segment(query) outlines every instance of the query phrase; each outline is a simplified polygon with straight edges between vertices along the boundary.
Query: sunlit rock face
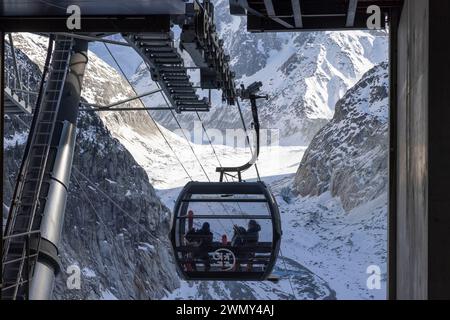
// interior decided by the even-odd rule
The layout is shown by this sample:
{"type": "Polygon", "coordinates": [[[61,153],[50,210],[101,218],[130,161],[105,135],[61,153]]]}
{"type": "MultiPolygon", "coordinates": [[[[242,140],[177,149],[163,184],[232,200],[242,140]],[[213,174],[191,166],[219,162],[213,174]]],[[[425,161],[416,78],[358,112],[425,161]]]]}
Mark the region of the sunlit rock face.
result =
{"type": "Polygon", "coordinates": [[[332,195],[340,198],[345,209],[350,210],[364,203],[371,201],[387,191],[388,175],[388,128],[389,96],[388,63],[382,63],[365,74],[361,80],[338,101],[333,119],[319,131],[312,141],[302,160],[295,179],[295,189],[301,196],[315,196],[330,191],[332,195]]]}

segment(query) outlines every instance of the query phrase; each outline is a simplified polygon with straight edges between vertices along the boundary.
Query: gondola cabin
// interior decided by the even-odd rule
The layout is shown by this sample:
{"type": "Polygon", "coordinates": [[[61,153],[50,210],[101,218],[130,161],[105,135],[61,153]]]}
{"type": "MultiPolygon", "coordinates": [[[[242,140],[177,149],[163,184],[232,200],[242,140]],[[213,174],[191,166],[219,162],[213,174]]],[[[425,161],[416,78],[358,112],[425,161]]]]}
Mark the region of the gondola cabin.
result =
{"type": "Polygon", "coordinates": [[[277,259],[281,238],[281,225],[279,211],[275,199],[266,185],[262,182],[190,182],[182,190],[175,205],[171,230],[171,240],[178,268],[182,276],[187,280],[247,280],[252,281],[265,280],[269,277],[277,259]]]}

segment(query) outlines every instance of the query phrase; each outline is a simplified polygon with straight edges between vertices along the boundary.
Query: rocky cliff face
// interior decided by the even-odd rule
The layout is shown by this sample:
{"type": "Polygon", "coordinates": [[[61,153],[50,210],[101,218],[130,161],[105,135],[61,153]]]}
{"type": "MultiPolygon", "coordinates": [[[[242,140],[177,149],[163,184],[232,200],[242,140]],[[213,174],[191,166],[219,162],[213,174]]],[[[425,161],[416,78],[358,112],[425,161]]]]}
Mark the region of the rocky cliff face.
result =
{"type": "Polygon", "coordinates": [[[362,204],[371,201],[387,191],[388,149],[388,63],[383,63],[368,71],[354,87],[350,89],[336,105],[335,114],[331,122],[321,129],[312,141],[302,160],[295,179],[295,189],[301,196],[314,196],[330,191],[333,196],[340,197],[343,206],[346,210],[350,210],[362,204]]]}
{"type": "MultiPolygon", "coordinates": [[[[167,238],[170,212],[159,200],[144,170],[118,140],[114,138],[105,124],[108,118],[124,124],[136,122],[137,131],[143,124],[135,119],[139,116],[126,113],[100,117],[92,113],[82,113],[79,118],[76,149],[67,205],[61,252],[63,271],[69,266],[74,264],[82,269],[81,290],[68,290],[66,284],[67,273],[62,272],[56,283],[55,299],[146,299],[159,298],[179,285],[167,238]]],[[[10,203],[17,173],[28,133],[28,128],[31,120],[30,116],[5,116],[5,125],[4,152],[5,166],[3,184],[3,194],[5,203],[10,203]]],[[[26,64],[35,78],[39,78],[39,66],[43,57],[42,52],[45,42],[34,36],[21,35],[15,38],[17,46],[25,51],[19,53],[20,64],[26,64]]],[[[106,81],[97,80],[101,85],[94,86],[92,81],[94,74],[92,70],[85,83],[88,93],[83,96],[103,102],[118,96],[130,94],[119,90],[120,85],[114,88],[106,81]]],[[[91,70],[104,68],[106,64],[96,64],[96,57],[91,55],[90,64],[91,70]]],[[[118,75],[110,74],[110,78],[118,75]]]]}

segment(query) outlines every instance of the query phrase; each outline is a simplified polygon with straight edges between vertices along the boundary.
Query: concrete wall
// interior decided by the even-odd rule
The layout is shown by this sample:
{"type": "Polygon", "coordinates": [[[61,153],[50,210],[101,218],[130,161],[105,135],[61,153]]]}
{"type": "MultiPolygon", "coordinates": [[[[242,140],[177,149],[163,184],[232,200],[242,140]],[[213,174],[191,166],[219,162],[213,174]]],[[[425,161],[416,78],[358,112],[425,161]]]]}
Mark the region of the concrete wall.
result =
{"type": "Polygon", "coordinates": [[[449,222],[450,208],[450,101],[449,64],[448,35],[450,16],[449,1],[433,0],[407,0],[404,5],[398,29],[397,106],[397,199],[396,291],[398,299],[450,298],[450,283],[449,279],[450,267],[450,226],[449,222]]]}
{"type": "Polygon", "coordinates": [[[427,150],[428,90],[428,18],[429,10],[428,1],[418,0],[407,0],[404,5],[400,20],[398,34],[398,98],[397,105],[398,111],[397,115],[398,123],[397,127],[398,137],[397,144],[398,148],[397,185],[397,299],[425,299],[427,295],[427,224],[428,212],[427,208],[428,198],[427,176],[428,164],[427,150]]]}

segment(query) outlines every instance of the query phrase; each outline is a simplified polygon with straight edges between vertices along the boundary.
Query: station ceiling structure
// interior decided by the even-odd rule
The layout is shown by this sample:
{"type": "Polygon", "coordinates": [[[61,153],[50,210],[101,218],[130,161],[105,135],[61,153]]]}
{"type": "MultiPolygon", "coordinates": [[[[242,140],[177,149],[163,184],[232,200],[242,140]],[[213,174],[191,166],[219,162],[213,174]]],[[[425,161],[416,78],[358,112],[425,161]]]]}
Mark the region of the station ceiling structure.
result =
{"type": "MultiPolygon", "coordinates": [[[[283,1],[269,0],[230,0],[230,13],[234,15],[243,15],[247,16],[247,30],[251,32],[288,31],[317,30],[363,29],[367,28],[367,19],[369,15],[367,12],[369,6],[376,5],[380,8],[382,13],[394,9],[400,8],[403,2],[402,0],[328,0],[324,1],[312,0],[287,0],[283,1]]],[[[384,26],[384,20],[382,20],[382,26],[384,26]]]]}
{"type": "MultiPolygon", "coordinates": [[[[54,31],[66,31],[67,7],[71,5],[80,6],[83,24],[82,32],[107,31],[111,32],[154,31],[168,30],[171,21],[186,14],[186,3],[194,1],[176,0],[136,0],[130,1],[112,0],[3,0],[0,6],[0,28],[5,30],[24,31],[31,28],[35,31],[50,31],[49,26],[54,31]]],[[[372,5],[378,5],[382,12],[388,12],[393,9],[398,9],[403,5],[403,0],[249,0],[229,0],[231,15],[247,15],[247,30],[250,32],[322,30],[365,29],[368,15],[367,8],[372,5]]]]}

